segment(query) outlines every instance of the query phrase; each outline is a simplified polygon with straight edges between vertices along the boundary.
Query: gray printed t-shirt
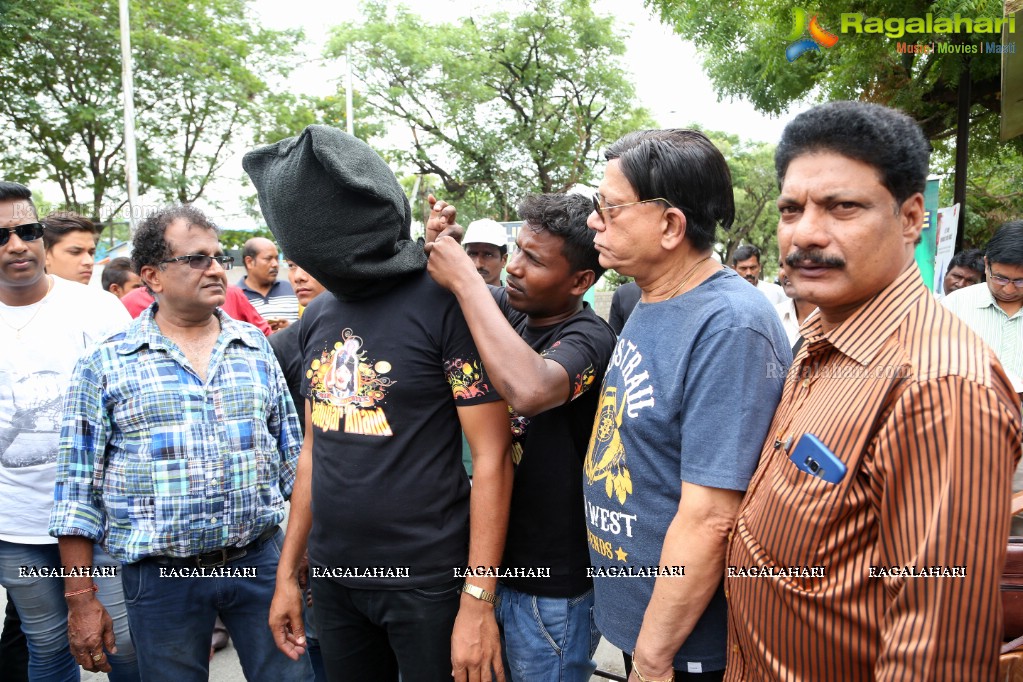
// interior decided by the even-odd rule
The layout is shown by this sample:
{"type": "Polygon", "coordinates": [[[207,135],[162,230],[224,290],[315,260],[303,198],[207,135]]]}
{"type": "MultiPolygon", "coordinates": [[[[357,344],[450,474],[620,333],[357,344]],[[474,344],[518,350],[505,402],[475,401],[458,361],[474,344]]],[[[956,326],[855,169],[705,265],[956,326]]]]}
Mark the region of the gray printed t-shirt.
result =
{"type": "MultiPolygon", "coordinates": [[[[639,303],[625,324],[603,382],[598,412],[584,465],[584,490],[591,563],[595,568],[596,622],[604,637],[623,651],[632,652],[654,584],[654,578],[601,577],[600,570],[658,565],[665,533],[677,510],[682,482],[722,489],[745,490],[756,465],[779,399],[791,354],[787,338],[771,303],[731,270],[722,270],[689,292],[661,303],[639,303]]],[[[726,604],[721,586],[675,658],[675,669],[702,673],[726,667],[726,604]]]]}

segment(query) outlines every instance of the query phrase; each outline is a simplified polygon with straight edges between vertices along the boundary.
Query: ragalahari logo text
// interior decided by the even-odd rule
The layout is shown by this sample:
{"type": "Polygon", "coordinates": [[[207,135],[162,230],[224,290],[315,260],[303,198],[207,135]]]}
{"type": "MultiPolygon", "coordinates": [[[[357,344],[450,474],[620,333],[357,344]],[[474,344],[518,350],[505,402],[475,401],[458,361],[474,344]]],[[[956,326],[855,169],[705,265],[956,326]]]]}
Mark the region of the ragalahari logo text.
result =
{"type": "Polygon", "coordinates": [[[793,9],[793,29],[787,40],[794,41],[786,49],[787,61],[792,62],[808,51],[819,51],[820,47],[831,48],[838,42],[839,38],[826,30],[819,24],[817,15],[813,15],[809,22],[807,22],[808,13],[804,9],[797,7],[793,9]],[[803,35],[808,28],[810,37],[806,39],[803,35]]]}

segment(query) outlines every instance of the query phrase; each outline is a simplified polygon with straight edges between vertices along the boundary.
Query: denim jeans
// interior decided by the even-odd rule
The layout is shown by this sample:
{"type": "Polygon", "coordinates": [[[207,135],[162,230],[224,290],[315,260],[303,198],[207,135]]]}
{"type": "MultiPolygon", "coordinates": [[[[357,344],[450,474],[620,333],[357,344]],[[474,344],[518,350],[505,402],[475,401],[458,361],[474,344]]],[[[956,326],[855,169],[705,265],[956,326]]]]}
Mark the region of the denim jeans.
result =
{"type": "Polygon", "coordinates": [[[595,625],[593,617],[594,594],[592,589],[573,598],[561,598],[534,596],[499,583],[498,592],[500,599],[496,614],[501,633],[501,641],[506,677],[511,682],[588,682],[597,667],[593,657],[600,640],[600,634],[595,625]]]}
{"type": "MultiPolygon", "coordinates": [[[[70,652],[67,636],[67,608],[64,596],[64,580],[60,578],[19,575],[19,567],[47,567],[59,569],[61,562],[57,544],[33,545],[0,541],[0,581],[17,607],[29,647],[29,676],[31,680],[51,682],[78,681],[80,677],[79,667],[70,652]]],[[[98,588],[97,597],[113,619],[117,655],[108,655],[112,670],[108,678],[115,682],[131,682],[139,680],[135,651],[129,631],[120,574],[112,577],[98,577],[93,579],[98,588]]],[[[119,564],[97,544],[94,549],[93,565],[120,568],[119,564]]]]}
{"type": "Polygon", "coordinates": [[[208,679],[210,643],[215,620],[218,613],[231,635],[246,679],[252,682],[309,682],[313,676],[308,657],[304,656],[295,663],[276,648],[268,623],[270,603],[273,595],[283,533],[279,530],[277,535],[243,557],[225,565],[231,569],[250,569],[250,577],[171,577],[172,572],[182,570],[177,566],[166,566],[151,558],[123,566],[122,572],[129,619],[142,673],[147,682],[180,682],[208,679]]]}
{"type": "Polygon", "coordinates": [[[460,590],[464,581],[459,579],[431,588],[395,590],[348,588],[326,578],[312,578],[312,585],[316,629],[328,678],[332,682],[396,682],[401,674],[401,682],[451,682],[450,639],[460,602],[460,590]]]}

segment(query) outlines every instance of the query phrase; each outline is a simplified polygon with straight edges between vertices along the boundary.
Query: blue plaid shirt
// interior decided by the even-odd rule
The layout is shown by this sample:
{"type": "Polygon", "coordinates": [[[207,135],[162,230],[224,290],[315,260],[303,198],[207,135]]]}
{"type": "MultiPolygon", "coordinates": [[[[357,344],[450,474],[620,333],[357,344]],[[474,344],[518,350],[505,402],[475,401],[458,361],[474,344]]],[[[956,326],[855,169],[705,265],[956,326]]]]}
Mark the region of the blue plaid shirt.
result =
{"type": "Polygon", "coordinates": [[[251,542],[266,528],[281,521],[294,482],[301,443],[297,415],[278,364],[266,338],[253,326],[235,321],[217,310],[222,329],[211,356],[205,384],[201,381],[180,349],[161,333],[153,318],[155,306],[148,308],[128,328],[96,346],[76,364],[64,406],[54,503],[48,531],[53,536],[79,535],[101,542],[112,556],[126,563],[157,555],[184,557],[251,542]]]}

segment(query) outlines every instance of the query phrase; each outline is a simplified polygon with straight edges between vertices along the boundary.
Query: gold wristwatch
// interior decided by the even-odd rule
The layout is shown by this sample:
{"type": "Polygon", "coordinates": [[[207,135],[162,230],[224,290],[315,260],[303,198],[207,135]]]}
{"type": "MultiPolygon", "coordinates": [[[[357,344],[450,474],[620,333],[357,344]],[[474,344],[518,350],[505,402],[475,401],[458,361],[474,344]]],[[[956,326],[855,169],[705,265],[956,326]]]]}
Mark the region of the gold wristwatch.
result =
{"type": "Polygon", "coordinates": [[[489,592],[478,586],[467,583],[463,583],[462,591],[480,600],[488,602],[496,607],[500,598],[493,593],[489,592]]]}

